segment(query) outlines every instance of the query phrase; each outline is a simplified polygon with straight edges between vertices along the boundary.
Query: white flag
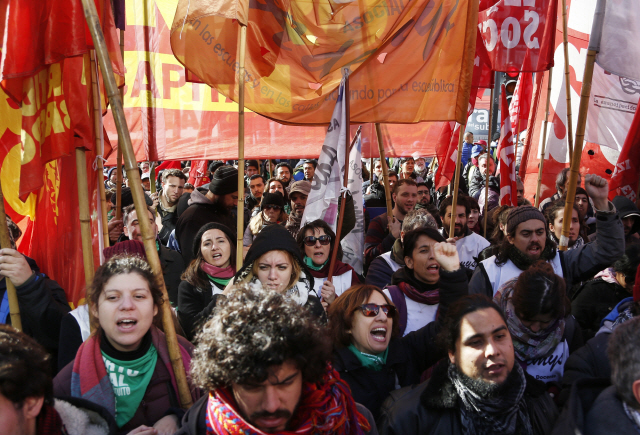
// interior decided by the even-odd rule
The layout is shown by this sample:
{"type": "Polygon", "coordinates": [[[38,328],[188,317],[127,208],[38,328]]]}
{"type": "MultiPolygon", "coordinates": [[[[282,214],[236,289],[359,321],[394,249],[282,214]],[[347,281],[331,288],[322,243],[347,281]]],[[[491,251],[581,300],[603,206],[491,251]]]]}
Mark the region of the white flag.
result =
{"type": "Polygon", "coordinates": [[[596,64],[594,68],[591,93],[588,111],[588,119],[585,138],[589,142],[614,149],[619,152],[622,148],[633,119],[640,96],[640,81],[629,79],[605,72],[603,68],[596,64]]]}
{"type": "Polygon", "coordinates": [[[596,57],[596,62],[606,70],[617,75],[640,81],[640,8],[637,0],[600,0],[594,22],[592,37],[596,40],[590,41],[589,48],[596,48],[599,40],[599,52],[596,57]],[[601,34],[597,33],[601,28],[601,34]]]}
{"type": "Polygon", "coordinates": [[[348,189],[352,196],[355,210],[356,222],[354,229],[342,240],[341,245],[343,252],[343,262],[353,267],[357,274],[362,274],[363,270],[364,240],[364,225],[362,180],[362,167],[361,150],[362,144],[361,137],[358,138],[350,153],[349,160],[348,189]]]}
{"type": "Polygon", "coordinates": [[[305,209],[301,221],[301,228],[305,223],[320,219],[328,223],[334,231],[336,230],[338,201],[343,185],[348,133],[347,129],[346,108],[345,88],[347,77],[343,76],[340,86],[336,104],[320,155],[305,209]]]}

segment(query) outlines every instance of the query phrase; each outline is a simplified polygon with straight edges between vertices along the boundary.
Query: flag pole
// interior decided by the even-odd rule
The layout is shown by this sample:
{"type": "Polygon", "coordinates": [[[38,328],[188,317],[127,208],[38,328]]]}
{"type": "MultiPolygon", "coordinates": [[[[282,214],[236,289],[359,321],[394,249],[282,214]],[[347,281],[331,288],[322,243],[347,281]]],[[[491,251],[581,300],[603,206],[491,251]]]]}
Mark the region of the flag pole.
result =
{"type": "Polygon", "coordinates": [[[544,162],[545,158],[545,152],[547,137],[547,132],[549,112],[551,95],[551,87],[553,67],[550,67],[548,74],[548,83],[547,96],[545,117],[543,131],[543,135],[541,147],[541,155],[539,165],[538,176],[535,199],[535,207],[539,208],[541,189],[541,183],[543,171],[544,162]]]}
{"type": "Polygon", "coordinates": [[[77,181],[80,225],[84,268],[85,281],[85,285],[89,286],[93,279],[95,271],[94,267],[92,241],[90,212],[88,186],[88,177],[86,165],[86,149],[79,147],[75,149],[76,159],[76,165],[77,181]]]}
{"type": "MultiPolygon", "coordinates": [[[[122,194],[122,187],[123,177],[122,179],[123,166],[122,162],[123,162],[122,150],[123,144],[119,134],[118,136],[118,144],[116,156],[117,158],[117,168],[116,191],[116,211],[115,218],[119,220],[122,219],[122,204],[121,200],[122,194]]],[[[124,30],[120,28],[120,47],[122,60],[124,66],[124,30]]],[[[120,94],[122,103],[124,103],[124,86],[120,90],[120,94]]]]}
{"type": "Polygon", "coordinates": [[[97,76],[97,67],[95,59],[95,51],[91,49],[90,56],[90,62],[93,100],[93,111],[95,139],[95,148],[98,155],[97,161],[98,181],[98,187],[101,218],[104,248],[110,246],[108,223],[106,197],[105,186],[103,180],[104,167],[102,158],[104,150],[102,142],[100,138],[101,132],[101,125],[100,120],[102,116],[101,104],[99,96],[99,88],[97,76]]]}
{"type": "MultiPolygon", "coordinates": [[[[461,159],[463,144],[463,140],[465,132],[466,126],[466,121],[464,125],[460,124],[457,158],[456,164],[456,168],[454,174],[455,177],[454,182],[454,187],[452,205],[452,218],[450,223],[449,232],[449,238],[454,237],[455,227],[455,223],[456,219],[454,217],[456,214],[458,198],[459,187],[461,175],[461,159]]],[[[487,208],[488,202],[488,198],[485,198],[485,209],[487,208]]]]}
{"type": "MultiPolygon", "coordinates": [[[[579,111],[576,132],[575,145],[571,161],[569,179],[569,185],[565,192],[566,196],[564,212],[564,216],[571,216],[574,204],[583,146],[592,81],[595,59],[597,51],[593,49],[588,49],[583,78],[579,111]]],[[[565,252],[568,248],[571,218],[563,219],[562,233],[560,238],[559,249],[565,252]]]]}
{"type": "Polygon", "coordinates": [[[384,151],[384,145],[382,133],[380,123],[375,123],[376,134],[377,138],[378,146],[383,174],[387,213],[387,217],[394,217],[392,211],[392,200],[389,185],[389,171],[388,166],[386,162],[384,151]]]}
{"type": "MultiPolygon", "coordinates": [[[[337,259],[338,245],[340,243],[346,200],[346,196],[347,192],[346,191],[341,194],[339,215],[336,230],[336,238],[331,256],[327,280],[332,283],[333,273],[335,268],[335,264],[337,259]]],[[[350,144],[346,150],[344,175],[343,180],[343,185],[345,188],[348,184],[350,162],[349,158],[351,151],[357,140],[361,132],[362,125],[361,127],[360,125],[350,144]]],[[[349,103],[348,101],[346,106],[347,118],[347,133],[349,136],[350,128],[350,114],[349,103]]],[[[347,77],[345,88],[345,93],[347,97],[350,95],[349,90],[349,81],[347,77]]]]}
{"type": "MultiPolygon", "coordinates": [[[[82,0],[83,9],[88,26],[91,33],[99,63],[102,71],[119,138],[122,138],[121,146],[127,172],[132,182],[131,189],[137,215],[143,216],[147,208],[130,136],[126,122],[121,94],[118,90],[109,58],[105,40],[100,27],[100,22],[93,0],[82,0]]],[[[168,348],[169,355],[177,385],[180,406],[186,409],[192,405],[192,400],[184,366],[181,355],[168,296],[163,277],[155,239],[150,222],[146,219],[140,219],[139,224],[141,228],[147,259],[160,285],[164,302],[161,306],[163,326],[168,348]]]]}
{"type": "Polygon", "coordinates": [[[237,220],[237,239],[236,262],[236,271],[242,267],[243,259],[243,250],[244,206],[245,202],[244,197],[244,144],[245,138],[244,119],[245,62],[247,26],[240,23],[239,34],[239,58],[238,81],[239,90],[238,105],[238,187],[237,220]]]}
{"type": "MultiPolygon", "coordinates": [[[[485,240],[487,237],[487,222],[489,217],[488,210],[488,201],[490,169],[489,159],[492,159],[490,151],[492,132],[493,107],[494,93],[495,85],[491,89],[490,100],[491,102],[489,110],[489,122],[488,133],[487,148],[486,152],[487,156],[485,161],[486,161],[485,188],[485,203],[483,221],[483,233],[485,240]]],[[[453,215],[453,209],[452,212],[453,215]]]]}
{"type": "MultiPolygon", "coordinates": [[[[9,278],[5,276],[6,289],[9,305],[11,324],[17,330],[22,331],[22,324],[16,288],[9,278]]],[[[12,249],[12,247],[9,235],[9,230],[6,221],[6,216],[4,204],[4,197],[2,191],[2,187],[0,184],[0,248],[5,249],[12,249]]]]}
{"type": "Polygon", "coordinates": [[[563,15],[562,13],[563,21],[563,35],[564,57],[565,86],[567,106],[567,138],[569,151],[570,161],[573,157],[573,149],[574,145],[573,140],[572,112],[571,105],[571,88],[568,45],[567,15],[566,10],[567,12],[566,0],[562,0],[563,15]]]}

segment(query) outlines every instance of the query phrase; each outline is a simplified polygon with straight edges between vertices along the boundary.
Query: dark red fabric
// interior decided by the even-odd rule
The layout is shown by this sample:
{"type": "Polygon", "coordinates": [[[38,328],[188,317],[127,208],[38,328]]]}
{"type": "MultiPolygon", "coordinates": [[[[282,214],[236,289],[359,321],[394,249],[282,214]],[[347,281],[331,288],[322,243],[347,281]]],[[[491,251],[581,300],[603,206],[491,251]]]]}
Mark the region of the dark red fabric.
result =
{"type": "Polygon", "coordinates": [[[635,202],[638,197],[638,174],[640,170],[640,111],[636,109],[634,118],[617,161],[613,175],[609,184],[609,199],[613,199],[617,195],[625,196],[635,202]]]}
{"type": "Polygon", "coordinates": [[[439,289],[432,290],[430,291],[420,292],[415,288],[406,282],[399,282],[397,285],[404,295],[410,299],[416,302],[425,304],[432,305],[438,304],[440,300],[439,289]]]}
{"type": "MultiPolygon", "coordinates": [[[[354,269],[349,265],[337,259],[334,268],[333,276],[338,276],[350,271],[352,272],[352,284],[360,283],[360,279],[354,269]]],[[[311,275],[315,278],[327,278],[328,276],[330,262],[328,261],[324,267],[318,271],[316,271],[309,269],[311,275]]]]}
{"type": "Polygon", "coordinates": [[[45,404],[42,407],[40,414],[36,417],[36,435],[62,435],[67,432],[63,432],[63,422],[57,411],[52,406],[45,404]]]}

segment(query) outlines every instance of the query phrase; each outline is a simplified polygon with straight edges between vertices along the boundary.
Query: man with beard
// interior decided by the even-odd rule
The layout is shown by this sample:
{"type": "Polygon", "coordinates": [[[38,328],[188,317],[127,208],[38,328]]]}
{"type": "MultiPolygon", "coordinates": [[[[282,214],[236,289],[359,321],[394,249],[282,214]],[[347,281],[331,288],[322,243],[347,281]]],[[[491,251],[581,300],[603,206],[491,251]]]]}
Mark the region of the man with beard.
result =
{"type": "Polygon", "coordinates": [[[380,435],[403,434],[441,434],[460,435],[464,434],[539,435],[550,434],[558,415],[558,411],[544,384],[528,375],[515,361],[514,349],[504,315],[496,304],[484,296],[475,295],[462,297],[449,307],[438,340],[449,356],[436,366],[429,381],[413,387],[406,387],[393,392],[383,405],[378,427],[380,435]]]}
{"type": "Polygon", "coordinates": [[[452,211],[452,205],[453,199],[450,195],[440,204],[440,214],[442,217],[443,226],[440,232],[448,241],[455,244],[460,258],[461,265],[471,272],[474,271],[477,265],[476,259],[481,251],[490,245],[486,239],[470,230],[467,225],[467,218],[471,211],[468,202],[464,196],[459,196],[455,214],[452,211]],[[453,238],[449,234],[450,226],[452,219],[455,219],[455,225],[453,238]]]}
{"type": "Polygon", "coordinates": [[[416,204],[415,209],[426,209],[434,218],[438,224],[439,227],[442,223],[438,208],[436,205],[431,202],[431,194],[428,185],[424,182],[417,183],[417,188],[418,196],[416,204]]]}
{"type": "Polygon", "coordinates": [[[549,239],[547,223],[542,212],[531,206],[519,206],[510,210],[507,220],[507,234],[497,254],[479,263],[469,284],[470,293],[479,293],[492,297],[505,282],[518,277],[521,272],[526,269],[538,259],[544,259],[552,265],[556,274],[565,278],[567,288],[571,288],[573,284],[590,278],[613,263],[624,254],[624,230],[616,207],[607,200],[609,188],[606,180],[596,175],[585,176],[585,189],[593,201],[597,222],[597,240],[570,251],[558,251],[556,244],[549,239]]]}
{"type": "Polygon", "coordinates": [[[250,177],[249,182],[250,194],[246,200],[246,207],[249,211],[253,212],[255,208],[259,208],[264,191],[265,187],[265,182],[263,176],[259,174],[255,174],[250,177]]]}
{"type": "Polygon", "coordinates": [[[287,230],[291,233],[295,239],[300,229],[301,220],[306,206],[307,199],[311,189],[311,183],[307,181],[301,180],[291,184],[290,188],[289,197],[291,201],[291,212],[285,226],[287,230]]]}
{"type": "Polygon", "coordinates": [[[426,161],[424,157],[416,157],[415,160],[414,172],[417,176],[423,178],[421,179],[426,180],[428,173],[428,168],[426,165],[426,161]]]}
{"type": "Polygon", "coordinates": [[[285,189],[289,192],[289,184],[291,180],[293,170],[289,164],[285,162],[281,162],[276,165],[275,174],[275,178],[281,181],[285,189]]]}
{"type": "Polygon", "coordinates": [[[188,207],[180,216],[176,224],[175,237],[178,241],[185,264],[190,264],[193,255],[191,247],[194,239],[200,228],[207,223],[216,222],[227,226],[235,232],[237,222],[231,211],[238,203],[238,171],[234,167],[225,165],[219,167],[213,175],[213,179],[209,184],[209,191],[204,194],[196,189],[192,193],[188,203],[188,207]]]}
{"type": "Polygon", "coordinates": [[[166,245],[169,239],[170,234],[175,228],[178,219],[177,214],[177,205],[179,200],[183,193],[184,187],[188,177],[179,169],[168,169],[163,171],[162,178],[162,190],[150,196],[154,200],[158,199],[156,223],[160,229],[159,237],[162,244],[166,245]]]}
{"type": "Polygon", "coordinates": [[[313,182],[313,179],[317,165],[317,161],[314,159],[309,159],[311,160],[306,160],[303,164],[304,177],[304,181],[307,181],[311,183],[313,182]]]}
{"type": "Polygon", "coordinates": [[[191,363],[191,374],[196,385],[208,392],[189,409],[183,419],[180,435],[211,434],[215,435],[281,433],[307,435],[362,435],[375,432],[372,415],[365,407],[355,404],[348,387],[331,365],[331,344],[328,336],[308,311],[288,296],[256,286],[234,287],[198,336],[198,345],[191,363]]]}
{"type": "Polygon", "coordinates": [[[414,208],[417,200],[417,184],[411,179],[404,179],[396,182],[391,194],[396,205],[392,210],[393,216],[389,217],[384,213],[378,216],[371,221],[368,228],[365,239],[365,263],[366,267],[378,256],[386,252],[390,251],[396,239],[400,237],[401,226],[406,214],[414,208]]]}

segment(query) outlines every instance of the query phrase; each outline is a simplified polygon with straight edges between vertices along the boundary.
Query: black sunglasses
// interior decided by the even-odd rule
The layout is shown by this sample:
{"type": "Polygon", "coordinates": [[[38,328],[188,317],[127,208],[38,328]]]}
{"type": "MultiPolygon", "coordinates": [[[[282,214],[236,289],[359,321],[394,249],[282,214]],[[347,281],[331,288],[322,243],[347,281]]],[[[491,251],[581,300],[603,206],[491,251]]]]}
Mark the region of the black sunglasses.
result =
{"type": "Polygon", "coordinates": [[[331,236],[327,235],[323,235],[316,238],[315,236],[308,236],[303,239],[306,246],[315,246],[317,240],[318,241],[319,241],[321,245],[327,245],[329,244],[331,240],[331,236]]]}
{"type": "Polygon", "coordinates": [[[281,208],[280,206],[276,205],[264,205],[263,208],[263,210],[272,210],[270,209],[280,210],[281,208]]]}
{"type": "Polygon", "coordinates": [[[378,315],[381,308],[384,314],[388,317],[390,317],[394,315],[396,311],[396,307],[392,305],[384,304],[386,305],[379,305],[371,303],[367,304],[363,304],[356,309],[360,309],[365,317],[374,317],[378,315]]]}

